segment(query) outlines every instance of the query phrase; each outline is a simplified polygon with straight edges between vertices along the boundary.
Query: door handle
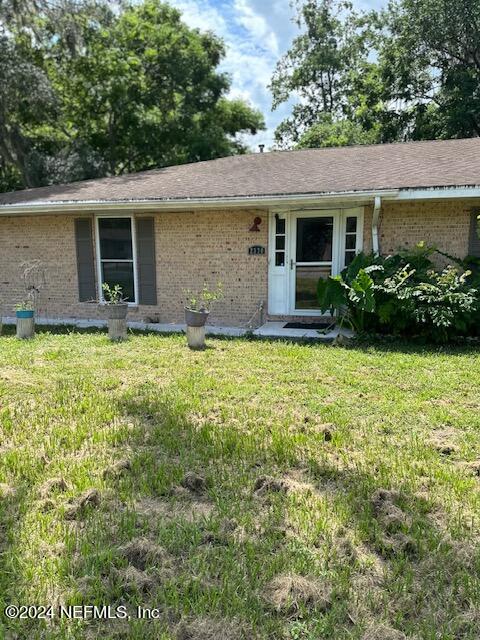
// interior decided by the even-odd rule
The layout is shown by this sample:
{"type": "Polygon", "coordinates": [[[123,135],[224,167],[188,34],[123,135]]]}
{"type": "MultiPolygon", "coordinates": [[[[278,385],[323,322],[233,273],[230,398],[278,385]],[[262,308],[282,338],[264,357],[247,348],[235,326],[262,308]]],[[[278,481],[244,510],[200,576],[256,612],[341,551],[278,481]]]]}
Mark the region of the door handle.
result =
{"type": "Polygon", "coordinates": [[[294,262],[293,259],[290,259],[290,269],[293,270],[293,266],[294,262]]]}

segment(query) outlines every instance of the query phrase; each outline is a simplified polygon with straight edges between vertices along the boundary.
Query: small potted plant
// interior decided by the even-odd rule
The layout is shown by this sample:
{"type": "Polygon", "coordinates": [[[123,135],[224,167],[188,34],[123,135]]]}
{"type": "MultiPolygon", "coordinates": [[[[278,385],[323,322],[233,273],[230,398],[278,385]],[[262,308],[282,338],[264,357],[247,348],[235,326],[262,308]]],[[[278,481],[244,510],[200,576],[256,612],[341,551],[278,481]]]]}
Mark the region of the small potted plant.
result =
{"type": "Polygon", "coordinates": [[[106,309],[108,324],[108,331],[110,339],[116,341],[125,339],[127,333],[126,318],[128,310],[128,302],[123,298],[123,294],[121,286],[117,284],[111,287],[108,283],[103,283],[102,286],[104,302],[101,306],[106,309]]]}
{"type": "Polygon", "coordinates": [[[28,298],[15,305],[16,321],[16,336],[20,339],[26,339],[34,337],[35,331],[34,308],[34,304],[32,300],[28,298]]]}
{"type": "Polygon", "coordinates": [[[218,283],[215,290],[210,290],[205,282],[202,290],[196,293],[189,290],[184,291],[187,296],[187,302],[185,306],[185,320],[187,327],[187,339],[188,345],[192,348],[204,348],[205,344],[205,325],[213,303],[223,297],[222,283],[218,283]]]}

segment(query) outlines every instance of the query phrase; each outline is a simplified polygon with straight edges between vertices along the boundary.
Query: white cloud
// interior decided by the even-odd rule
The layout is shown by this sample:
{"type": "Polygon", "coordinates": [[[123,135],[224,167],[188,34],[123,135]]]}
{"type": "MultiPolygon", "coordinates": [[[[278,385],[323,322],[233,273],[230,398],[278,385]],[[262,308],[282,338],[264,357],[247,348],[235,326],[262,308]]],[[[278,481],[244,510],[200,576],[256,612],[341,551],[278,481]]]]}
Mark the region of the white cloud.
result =
{"type": "Polygon", "coordinates": [[[278,56],[279,52],[279,46],[276,34],[268,20],[263,16],[255,11],[254,7],[250,4],[248,0],[234,0],[234,10],[236,14],[236,22],[243,27],[252,39],[255,39],[257,46],[265,49],[273,55],[278,56]]]}
{"type": "Polygon", "coordinates": [[[215,6],[214,0],[169,0],[169,4],[175,7],[181,11],[184,22],[191,27],[200,29],[204,31],[210,30],[223,37],[228,36],[228,26],[226,20],[220,11],[215,6]]]}

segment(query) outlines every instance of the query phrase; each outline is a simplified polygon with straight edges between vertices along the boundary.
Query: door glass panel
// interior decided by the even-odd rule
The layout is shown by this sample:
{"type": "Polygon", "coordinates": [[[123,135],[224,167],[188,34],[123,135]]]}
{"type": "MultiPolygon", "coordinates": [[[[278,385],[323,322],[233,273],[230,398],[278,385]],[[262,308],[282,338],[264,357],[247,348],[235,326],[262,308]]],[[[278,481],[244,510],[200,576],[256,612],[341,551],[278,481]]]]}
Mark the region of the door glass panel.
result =
{"type": "Polygon", "coordinates": [[[317,297],[317,283],[320,278],[328,278],[331,274],[331,266],[296,266],[295,302],[295,309],[319,309],[317,297]]]}
{"type": "Polygon", "coordinates": [[[326,262],[332,260],[333,228],[333,217],[314,217],[310,218],[297,218],[297,235],[296,262],[326,262]]]}

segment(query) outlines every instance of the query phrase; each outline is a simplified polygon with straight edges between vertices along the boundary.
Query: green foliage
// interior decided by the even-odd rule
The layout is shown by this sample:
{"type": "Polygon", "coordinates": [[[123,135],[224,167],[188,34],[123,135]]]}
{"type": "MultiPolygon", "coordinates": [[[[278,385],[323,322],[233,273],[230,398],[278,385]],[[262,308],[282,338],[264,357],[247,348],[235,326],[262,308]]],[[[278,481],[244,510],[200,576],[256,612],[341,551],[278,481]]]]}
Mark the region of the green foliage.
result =
{"type": "MultiPolygon", "coordinates": [[[[372,30],[361,14],[354,12],[350,3],[343,0],[306,0],[298,6],[297,25],[305,31],[295,38],[290,49],[278,63],[271,82],[274,109],[293,96],[300,97],[300,101],[294,106],[292,115],[280,124],[276,132],[276,139],[279,144],[285,146],[298,143],[303,147],[314,146],[330,146],[355,142],[376,141],[375,131],[361,133],[358,126],[352,123],[355,111],[360,105],[357,99],[360,93],[353,85],[361,70],[369,68],[368,54],[372,30]]],[[[375,105],[369,102],[368,107],[371,113],[375,105]]]]}
{"type": "Polygon", "coordinates": [[[310,127],[300,138],[296,148],[308,148],[331,147],[364,144],[373,144],[378,142],[378,127],[373,127],[367,132],[360,124],[349,120],[334,120],[329,114],[324,117],[322,116],[320,121],[310,127]]]}
{"type": "Polygon", "coordinates": [[[401,99],[404,103],[404,115],[403,130],[413,139],[432,137],[445,138],[478,136],[480,132],[480,95],[478,91],[480,79],[480,58],[478,54],[478,43],[480,39],[480,25],[476,17],[480,11],[480,0],[403,0],[391,7],[385,15],[391,37],[386,37],[381,48],[380,63],[388,99],[401,99]]]}
{"type": "Polygon", "coordinates": [[[127,301],[123,296],[123,292],[122,287],[118,284],[111,286],[107,283],[105,281],[102,285],[102,289],[104,298],[106,304],[119,304],[127,301]]]}
{"type": "Polygon", "coordinates": [[[280,124],[276,132],[277,144],[284,146],[314,147],[425,139],[438,139],[480,136],[480,56],[478,52],[480,0],[398,0],[379,13],[353,11],[352,5],[342,0],[303,0],[298,3],[297,23],[302,30],[287,53],[279,62],[272,79],[273,109],[289,99],[301,97],[293,109],[292,115],[280,124]]]}
{"type": "Polygon", "coordinates": [[[412,317],[423,333],[429,334],[437,340],[446,341],[450,337],[456,334],[466,334],[472,327],[473,315],[478,308],[480,301],[480,291],[469,286],[468,279],[470,272],[458,273],[455,267],[449,266],[440,273],[433,271],[429,272],[429,281],[408,286],[394,292],[397,296],[402,310],[412,317]]]}
{"type": "Polygon", "coordinates": [[[467,269],[455,267],[450,265],[440,272],[435,271],[430,258],[436,250],[421,243],[413,251],[403,252],[386,257],[359,254],[339,276],[319,280],[317,291],[322,312],[335,312],[358,334],[366,333],[385,332],[401,335],[420,335],[435,341],[446,341],[458,335],[475,335],[478,331],[480,315],[480,275],[467,269]]]}
{"type": "Polygon", "coordinates": [[[34,309],[34,304],[32,300],[30,299],[26,299],[16,304],[15,305],[14,307],[15,311],[33,311],[34,309]]]}
{"type": "Polygon", "coordinates": [[[205,281],[202,290],[195,292],[187,289],[183,291],[187,299],[187,307],[192,310],[197,311],[210,311],[213,304],[216,301],[223,298],[223,286],[221,282],[218,282],[215,289],[210,289],[205,281]]]}
{"type": "Polygon", "coordinates": [[[336,276],[325,279],[320,279],[317,285],[317,294],[322,312],[329,311],[339,311],[355,332],[364,333],[368,325],[368,314],[372,314],[375,310],[374,283],[368,271],[374,268],[373,266],[366,269],[360,268],[353,278],[336,276]]]}
{"type": "Polygon", "coordinates": [[[218,72],[217,68],[225,53],[223,42],[211,33],[202,33],[186,26],[177,10],[156,0],[146,0],[142,3],[123,4],[114,9],[107,2],[42,4],[33,15],[26,11],[20,19],[4,18],[8,28],[0,32],[0,79],[3,89],[0,98],[0,185],[7,187],[30,186],[116,174],[246,152],[246,147],[239,137],[241,133],[255,133],[264,127],[263,116],[243,101],[226,99],[231,83],[226,74],[218,72]]]}

